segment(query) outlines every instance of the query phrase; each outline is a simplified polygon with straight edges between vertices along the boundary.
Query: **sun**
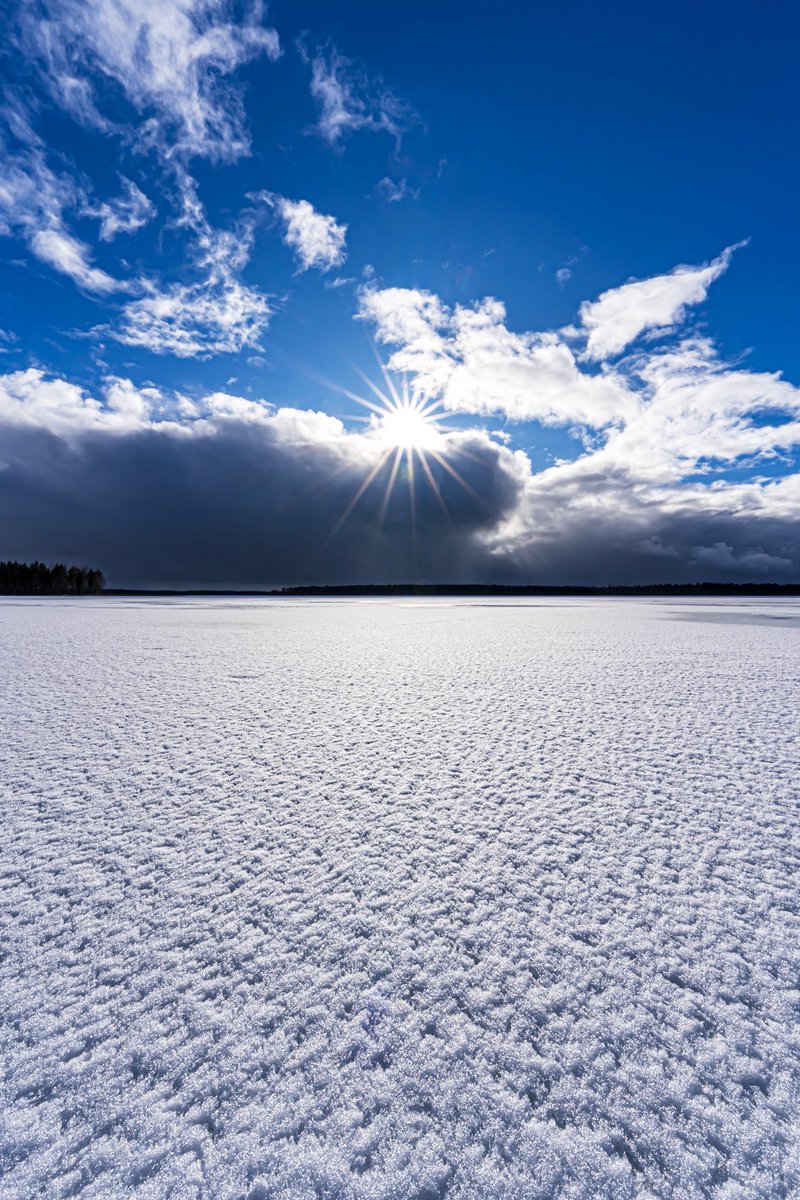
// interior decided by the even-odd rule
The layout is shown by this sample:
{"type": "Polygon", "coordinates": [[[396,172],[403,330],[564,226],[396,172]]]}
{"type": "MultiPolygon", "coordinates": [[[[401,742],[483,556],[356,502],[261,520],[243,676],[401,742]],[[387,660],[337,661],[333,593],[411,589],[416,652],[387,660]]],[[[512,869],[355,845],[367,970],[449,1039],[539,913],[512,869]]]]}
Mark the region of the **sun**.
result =
{"type": "Polygon", "coordinates": [[[358,372],[374,399],[368,399],[338,385],[328,384],[368,411],[368,416],[351,418],[366,423],[365,437],[371,439],[378,450],[377,457],[333,526],[326,543],[333,539],[365,495],[374,486],[378,491],[375,527],[381,531],[397,484],[403,480],[407,489],[409,521],[413,547],[417,546],[417,487],[428,488],[446,519],[453,520],[441,484],[445,479],[451,480],[481,505],[483,499],[459,472],[450,460],[455,455],[472,456],[448,437],[448,428],[443,425],[450,417],[439,400],[413,394],[404,378],[399,389],[383,364],[378,359],[386,390],[362,373],[358,372]]]}
{"type": "Polygon", "coordinates": [[[412,401],[389,407],[375,421],[375,431],[380,441],[388,447],[409,450],[432,449],[441,439],[439,428],[431,413],[421,404],[412,401]]]}

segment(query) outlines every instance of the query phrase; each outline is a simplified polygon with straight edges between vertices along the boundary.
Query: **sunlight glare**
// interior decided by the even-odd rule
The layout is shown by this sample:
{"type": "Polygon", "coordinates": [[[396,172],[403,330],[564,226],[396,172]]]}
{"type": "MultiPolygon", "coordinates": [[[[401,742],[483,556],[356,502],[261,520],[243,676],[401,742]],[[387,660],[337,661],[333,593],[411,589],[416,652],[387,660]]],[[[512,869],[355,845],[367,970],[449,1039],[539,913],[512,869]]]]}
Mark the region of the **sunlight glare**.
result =
{"type": "Polygon", "coordinates": [[[440,434],[436,423],[424,410],[421,406],[411,405],[392,408],[382,414],[376,425],[378,435],[383,443],[390,447],[411,450],[429,448],[440,442],[440,434]]]}
{"type": "Polygon", "coordinates": [[[393,378],[376,354],[385,389],[356,368],[373,399],[368,399],[329,381],[328,385],[369,411],[369,416],[354,419],[363,421],[367,427],[365,434],[378,446],[379,456],[365,473],[353,495],[334,524],[327,541],[333,539],[375,483],[382,494],[376,517],[376,530],[382,529],[399,480],[404,480],[408,497],[408,514],[415,557],[417,533],[417,481],[424,481],[447,521],[452,519],[440,481],[445,475],[480,504],[484,501],[449,460],[455,455],[472,456],[449,436],[445,423],[450,417],[439,400],[412,394],[404,377],[398,389],[393,378]]]}

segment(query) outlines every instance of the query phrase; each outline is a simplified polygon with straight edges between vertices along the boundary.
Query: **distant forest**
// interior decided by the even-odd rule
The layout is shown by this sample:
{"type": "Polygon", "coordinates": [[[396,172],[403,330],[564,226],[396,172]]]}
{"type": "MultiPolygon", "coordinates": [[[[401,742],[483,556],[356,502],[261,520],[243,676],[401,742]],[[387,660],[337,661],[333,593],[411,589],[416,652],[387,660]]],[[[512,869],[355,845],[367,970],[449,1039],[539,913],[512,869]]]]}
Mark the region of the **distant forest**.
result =
{"type": "Polygon", "coordinates": [[[106,589],[103,573],[96,569],[60,564],[50,567],[41,562],[24,563],[0,560],[0,595],[84,595],[223,596],[228,595],[276,597],[331,596],[493,596],[497,597],[534,596],[590,597],[657,596],[667,598],[674,596],[800,596],[800,582],[786,584],[745,582],[741,583],[716,582],[598,586],[582,585],[408,584],[300,585],[268,590],[179,589],[106,589]]]}
{"type": "Polygon", "coordinates": [[[572,596],[622,597],[629,596],[714,596],[718,595],[741,596],[800,595],[800,582],[782,584],[771,582],[722,582],[706,581],[697,583],[680,583],[617,585],[542,585],[462,584],[371,585],[289,586],[267,594],[293,596],[335,595],[346,596],[411,596],[415,595],[446,596],[572,596]]]}
{"type": "Polygon", "coordinates": [[[59,564],[49,567],[42,562],[24,563],[13,561],[0,561],[0,594],[13,595],[100,595],[104,587],[104,576],[100,570],[82,567],[59,564]]]}
{"type": "Polygon", "coordinates": [[[201,596],[214,597],[233,596],[256,597],[393,597],[435,596],[544,597],[615,597],[730,596],[734,597],[763,596],[800,596],[800,582],[784,584],[774,583],[730,583],[709,581],[698,583],[649,584],[635,585],[523,585],[467,584],[401,584],[299,585],[270,590],[214,589],[105,589],[105,594],[111,596],[201,596]]]}

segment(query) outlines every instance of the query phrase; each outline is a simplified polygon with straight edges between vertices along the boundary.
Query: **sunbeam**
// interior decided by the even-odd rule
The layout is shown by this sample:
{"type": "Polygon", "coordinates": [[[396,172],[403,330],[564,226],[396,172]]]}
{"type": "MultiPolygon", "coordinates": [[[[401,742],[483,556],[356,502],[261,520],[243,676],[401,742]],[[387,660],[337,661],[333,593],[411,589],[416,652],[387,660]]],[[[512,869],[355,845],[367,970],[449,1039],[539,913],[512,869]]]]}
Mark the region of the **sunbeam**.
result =
{"type": "Polygon", "coordinates": [[[438,402],[412,394],[404,378],[399,388],[376,353],[383,386],[355,367],[369,394],[369,398],[337,384],[327,385],[368,411],[368,416],[351,415],[350,420],[366,425],[364,436],[377,444],[381,451],[377,460],[366,472],[343,511],[337,517],[326,540],[326,545],[334,538],[369,491],[373,483],[379,483],[386,473],[375,521],[376,529],[382,530],[399,480],[404,474],[408,495],[408,516],[412,546],[416,547],[418,514],[417,489],[421,485],[429,488],[444,516],[452,520],[441,484],[434,473],[437,468],[473,498],[482,503],[482,499],[448,460],[453,454],[471,456],[463,447],[449,445],[444,423],[450,418],[438,402]]]}

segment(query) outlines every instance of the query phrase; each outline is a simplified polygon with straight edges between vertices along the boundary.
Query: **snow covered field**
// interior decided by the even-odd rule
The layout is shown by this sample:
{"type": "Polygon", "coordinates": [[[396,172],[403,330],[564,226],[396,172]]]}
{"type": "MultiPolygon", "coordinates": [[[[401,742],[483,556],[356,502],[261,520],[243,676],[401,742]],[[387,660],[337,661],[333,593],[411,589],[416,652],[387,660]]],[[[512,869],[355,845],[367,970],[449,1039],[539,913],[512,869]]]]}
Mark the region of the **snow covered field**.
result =
{"type": "Polygon", "coordinates": [[[741,1200],[800,1196],[800,820],[800,604],[784,601],[182,601],[0,601],[0,925],[1,1195],[6,1200],[88,1198],[428,1200],[553,1200],[653,1198],[741,1200]]]}

